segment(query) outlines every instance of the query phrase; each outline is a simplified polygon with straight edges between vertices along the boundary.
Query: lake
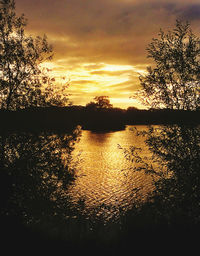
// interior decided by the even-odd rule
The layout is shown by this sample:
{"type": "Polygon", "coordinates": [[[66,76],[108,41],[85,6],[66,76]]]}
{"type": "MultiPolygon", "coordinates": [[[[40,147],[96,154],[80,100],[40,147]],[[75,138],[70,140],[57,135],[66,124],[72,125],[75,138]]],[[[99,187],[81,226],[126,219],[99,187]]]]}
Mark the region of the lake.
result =
{"type": "MultiPolygon", "coordinates": [[[[73,155],[76,160],[79,156],[80,161],[76,166],[78,172],[78,176],[73,185],[71,185],[68,192],[71,202],[78,207],[80,201],[84,202],[84,208],[79,209],[88,217],[95,215],[105,221],[112,220],[117,221],[122,213],[123,215],[127,210],[132,208],[138,201],[144,201],[149,192],[151,192],[153,188],[152,177],[142,172],[136,172],[132,170],[132,164],[128,161],[127,161],[121,148],[128,148],[131,146],[136,146],[142,148],[141,155],[144,157],[150,154],[142,136],[137,136],[132,130],[135,126],[126,126],[125,130],[110,132],[98,132],[98,133],[87,130],[83,130],[80,142],[77,144],[73,155]]],[[[136,126],[139,131],[147,129],[147,126],[136,126]]]]}
{"type": "MultiPolygon", "coordinates": [[[[57,240],[68,241],[74,245],[86,243],[91,247],[91,241],[104,245],[112,242],[118,244],[119,240],[125,246],[127,241],[140,241],[146,231],[148,242],[149,240],[148,232],[154,231],[159,235],[165,225],[164,234],[170,227],[181,232],[183,228],[189,228],[198,227],[200,207],[199,199],[200,177],[199,171],[200,145],[199,126],[157,126],[161,129],[149,130],[148,126],[136,126],[137,131],[148,131],[149,139],[147,147],[142,136],[137,136],[133,126],[126,126],[125,130],[109,132],[95,132],[83,129],[79,142],[77,139],[78,131],[73,131],[6,132],[0,135],[0,144],[3,149],[0,156],[1,164],[0,180],[3,233],[12,234],[14,229],[18,235],[19,227],[18,223],[30,228],[37,240],[38,234],[46,238],[50,237],[57,240]],[[130,155],[125,152],[132,147],[140,148],[137,155],[127,160],[130,155]],[[159,175],[160,179],[156,179],[155,172],[159,175]],[[151,160],[152,150],[155,152],[151,160]]],[[[20,242],[24,239],[19,237],[20,242]]],[[[32,234],[29,239],[32,241],[32,234]]],[[[24,237],[28,237],[25,232],[24,237]]],[[[14,240],[18,237],[14,235],[14,240]]]]}

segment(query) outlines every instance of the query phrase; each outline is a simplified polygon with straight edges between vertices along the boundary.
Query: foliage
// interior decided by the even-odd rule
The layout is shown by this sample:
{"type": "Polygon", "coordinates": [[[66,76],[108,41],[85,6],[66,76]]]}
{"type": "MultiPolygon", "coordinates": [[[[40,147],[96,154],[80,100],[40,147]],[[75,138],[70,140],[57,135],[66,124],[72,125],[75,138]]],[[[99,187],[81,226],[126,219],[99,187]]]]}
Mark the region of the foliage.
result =
{"type": "Polygon", "coordinates": [[[42,69],[41,64],[52,59],[52,46],[48,44],[46,36],[34,38],[25,34],[25,30],[27,23],[27,21],[24,15],[18,17],[15,12],[15,4],[14,0],[1,0],[0,3],[0,107],[12,110],[29,106],[35,106],[58,105],[66,103],[66,95],[62,96],[62,93],[66,94],[64,88],[60,89],[54,87],[55,78],[49,76],[49,69],[42,69]]]}
{"type": "Polygon", "coordinates": [[[76,177],[76,165],[78,160],[73,161],[72,154],[75,144],[79,138],[80,134],[80,130],[78,128],[71,133],[65,133],[55,134],[51,132],[29,133],[22,132],[18,133],[13,133],[1,134],[0,138],[1,154],[0,158],[1,176],[1,214],[12,217],[15,216],[23,223],[27,225],[37,226],[53,223],[57,221],[58,214],[60,221],[65,220],[68,210],[68,202],[65,193],[69,185],[73,182],[76,177]]]}
{"type": "Polygon", "coordinates": [[[110,105],[110,101],[108,96],[98,96],[94,97],[94,102],[91,102],[86,105],[87,108],[95,109],[94,108],[100,109],[111,108],[113,107],[111,103],[110,105]]]}
{"type": "MultiPolygon", "coordinates": [[[[148,203],[149,210],[150,210],[155,223],[163,222],[172,227],[179,225],[193,227],[197,224],[200,224],[200,196],[199,198],[200,180],[200,128],[197,126],[184,125],[180,126],[176,125],[171,125],[154,128],[152,127],[145,131],[139,132],[135,128],[135,133],[139,136],[144,136],[146,145],[150,151],[149,157],[141,157],[141,149],[137,147],[133,146],[128,149],[123,149],[126,159],[131,162],[133,171],[142,171],[151,176],[155,186],[153,193],[149,194],[148,203]]],[[[142,212],[147,207],[141,205],[140,211],[142,212]]]]}
{"type": "Polygon", "coordinates": [[[155,63],[154,67],[147,67],[147,75],[141,75],[140,79],[142,90],[138,93],[134,96],[143,99],[143,103],[154,108],[166,108],[182,110],[197,110],[200,106],[200,85],[199,81],[200,77],[200,38],[194,35],[190,27],[189,23],[184,23],[177,20],[176,26],[173,30],[166,33],[161,30],[160,29],[159,38],[153,38],[147,49],[148,53],[148,57],[153,59],[155,63]]]}
{"type": "MultiPolygon", "coordinates": [[[[189,120],[186,125],[183,121],[181,125],[166,125],[158,127],[151,127],[146,131],[141,132],[135,131],[139,136],[144,136],[146,145],[151,153],[147,158],[141,157],[140,149],[134,145],[128,149],[123,149],[127,160],[131,162],[133,171],[142,171],[152,176],[155,186],[154,192],[149,196],[149,200],[147,204],[148,212],[155,223],[164,223],[172,227],[182,226],[193,227],[197,224],[200,224],[200,200],[199,196],[200,182],[200,126],[189,124],[189,120]]],[[[200,71],[200,39],[193,34],[188,23],[182,23],[177,20],[176,27],[171,31],[165,33],[161,30],[159,34],[159,39],[153,39],[148,48],[149,57],[155,61],[155,66],[147,68],[147,75],[140,76],[142,91],[137,95],[144,98],[144,103],[153,108],[160,108],[180,110],[190,110],[198,112],[200,104],[200,89],[199,85],[200,71]]],[[[141,213],[147,209],[145,205],[140,207],[141,213]]]]}
{"type": "Polygon", "coordinates": [[[197,126],[177,126],[173,127],[166,127],[161,130],[161,134],[156,136],[149,136],[148,144],[150,145],[152,151],[164,161],[167,162],[167,169],[172,172],[172,176],[168,179],[160,179],[156,184],[156,188],[157,188],[155,200],[160,216],[165,212],[165,217],[168,223],[173,224],[181,223],[187,225],[193,225],[200,224],[200,216],[199,212],[200,208],[200,199],[199,195],[200,183],[200,172],[199,174],[200,166],[200,128],[197,126]]]}

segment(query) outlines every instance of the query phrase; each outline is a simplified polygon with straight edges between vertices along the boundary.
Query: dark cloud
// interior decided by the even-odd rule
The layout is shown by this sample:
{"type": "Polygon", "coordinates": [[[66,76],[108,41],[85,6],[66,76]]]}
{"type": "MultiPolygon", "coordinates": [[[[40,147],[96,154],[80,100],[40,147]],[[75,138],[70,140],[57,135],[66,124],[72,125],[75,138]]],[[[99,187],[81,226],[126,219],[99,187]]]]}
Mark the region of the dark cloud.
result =
{"type": "Polygon", "coordinates": [[[190,21],[190,22],[195,21],[199,21],[200,23],[200,2],[199,4],[195,4],[182,9],[179,14],[180,19],[190,21]]]}
{"type": "Polygon", "coordinates": [[[94,57],[94,62],[96,59],[114,62],[121,62],[138,63],[145,60],[145,48],[154,33],[158,31],[160,26],[164,26],[169,20],[169,14],[170,10],[176,8],[171,4],[153,3],[145,1],[136,1],[90,0],[62,0],[58,1],[46,0],[41,1],[17,0],[18,10],[24,11],[29,19],[30,30],[42,33],[47,33],[52,40],[54,39],[55,50],[59,56],[64,54],[68,56],[78,56],[87,58],[94,57]]]}

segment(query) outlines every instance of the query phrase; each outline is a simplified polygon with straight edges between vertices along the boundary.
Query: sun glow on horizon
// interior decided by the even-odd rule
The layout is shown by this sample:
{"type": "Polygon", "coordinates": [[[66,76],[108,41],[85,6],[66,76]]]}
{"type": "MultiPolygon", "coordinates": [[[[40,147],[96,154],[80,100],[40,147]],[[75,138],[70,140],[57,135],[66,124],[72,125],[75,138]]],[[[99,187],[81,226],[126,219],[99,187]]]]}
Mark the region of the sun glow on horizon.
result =
{"type": "Polygon", "coordinates": [[[42,63],[42,67],[46,68],[50,71],[51,76],[56,78],[56,83],[61,86],[64,84],[69,83],[69,87],[67,89],[74,104],[84,105],[91,101],[95,96],[105,95],[109,97],[113,106],[124,108],[131,106],[141,107],[139,103],[129,99],[135,89],[136,91],[139,87],[139,78],[138,80],[139,73],[144,75],[145,70],[140,67],[129,65],[120,65],[104,63],[103,62],[97,63],[83,63],[73,67],[69,69],[64,59],[58,59],[60,60],[49,62],[42,63]]]}
{"type": "Polygon", "coordinates": [[[101,63],[105,66],[101,68],[101,70],[108,71],[119,71],[132,70],[133,68],[133,66],[127,65],[114,65],[103,63],[101,63]]]}

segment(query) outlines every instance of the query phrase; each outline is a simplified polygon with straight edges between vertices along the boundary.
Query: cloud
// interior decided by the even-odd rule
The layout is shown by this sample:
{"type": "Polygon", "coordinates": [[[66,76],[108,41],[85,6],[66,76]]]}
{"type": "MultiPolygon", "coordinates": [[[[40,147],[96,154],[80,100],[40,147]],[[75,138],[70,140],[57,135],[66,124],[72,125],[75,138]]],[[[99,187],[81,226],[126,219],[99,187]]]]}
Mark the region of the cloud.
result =
{"type": "Polygon", "coordinates": [[[112,91],[116,91],[120,92],[122,91],[132,94],[130,93],[138,89],[139,88],[140,88],[139,82],[138,78],[132,79],[131,77],[130,79],[124,82],[119,83],[115,83],[115,84],[109,86],[109,89],[112,91]]]}
{"type": "Polygon", "coordinates": [[[73,75],[72,84],[74,90],[78,90],[87,91],[88,95],[94,95],[96,87],[99,93],[103,92],[109,89],[113,94],[114,90],[117,98],[117,93],[121,94],[123,90],[126,94],[140,85],[137,76],[127,79],[129,84],[120,80],[117,83],[117,77],[128,76],[130,70],[124,70],[110,71],[104,70],[105,64],[120,65],[129,65],[143,69],[146,65],[151,65],[151,59],[147,59],[146,47],[151,42],[152,38],[157,36],[161,27],[165,31],[174,27],[177,18],[190,21],[193,28],[199,33],[200,21],[200,5],[199,0],[97,0],[61,0],[57,1],[53,0],[16,0],[17,13],[24,13],[28,20],[27,30],[33,34],[47,34],[49,41],[53,44],[55,53],[53,61],[58,65],[57,69],[61,72],[68,72],[73,75]],[[104,82],[101,88],[97,87],[98,82],[94,80],[95,76],[107,77],[104,82]],[[89,86],[94,86],[94,92],[88,90],[89,86]],[[111,86],[109,77],[115,79],[111,86]]]}
{"type": "Polygon", "coordinates": [[[144,63],[150,64],[150,60],[146,58],[147,55],[146,48],[151,39],[156,36],[160,28],[167,29],[173,25],[177,16],[191,20],[198,17],[199,11],[197,1],[172,1],[149,1],[95,0],[61,0],[57,1],[51,0],[36,1],[26,0],[16,0],[18,11],[24,12],[29,20],[29,24],[28,28],[35,33],[46,33],[54,46],[55,52],[55,60],[65,56],[69,58],[76,58],[83,63],[107,62],[105,63],[129,64],[134,65],[144,63]]]}
{"type": "Polygon", "coordinates": [[[190,6],[186,8],[186,7],[181,9],[179,13],[179,15],[180,19],[185,20],[187,20],[191,22],[196,21],[200,21],[200,2],[199,4],[195,4],[191,5],[190,6]]]}
{"type": "Polygon", "coordinates": [[[95,81],[87,80],[75,80],[70,82],[72,83],[70,84],[78,85],[91,84],[96,84],[96,82],[95,81]]]}
{"type": "Polygon", "coordinates": [[[86,64],[84,65],[84,69],[90,71],[90,70],[94,70],[99,69],[105,67],[105,64],[99,63],[93,63],[91,64],[86,64]]]}
{"type": "Polygon", "coordinates": [[[93,1],[87,0],[62,0],[58,1],[46,0],[40,1],[18,0],[15,2],[19,5],[19,9],[26,13],[27,17],[29,18],[30,30],[45,33],[53,40],[58,57],[64,54],[67,56],[79,56],[86,59],[91,58],[95,61],[98,59],[100,61],[104,59],[113,63],[116,62],[138,63],[144,60],[146,44],[152,36],[152,33],[159,29],[158,24],[162,25],[169,17],[169,5],[153,4],[146,2],[132,1],[94,0],[93,1]]]}
{"type": "Polygon", "coordinates": [[[114,71],[96,70],[98,71],[91,71],[90,74],[93,75],[99,75],[114,76],[118,76],[125,75],[129,74],[133,72],[132,70],[128,70],[114,71]]]}

